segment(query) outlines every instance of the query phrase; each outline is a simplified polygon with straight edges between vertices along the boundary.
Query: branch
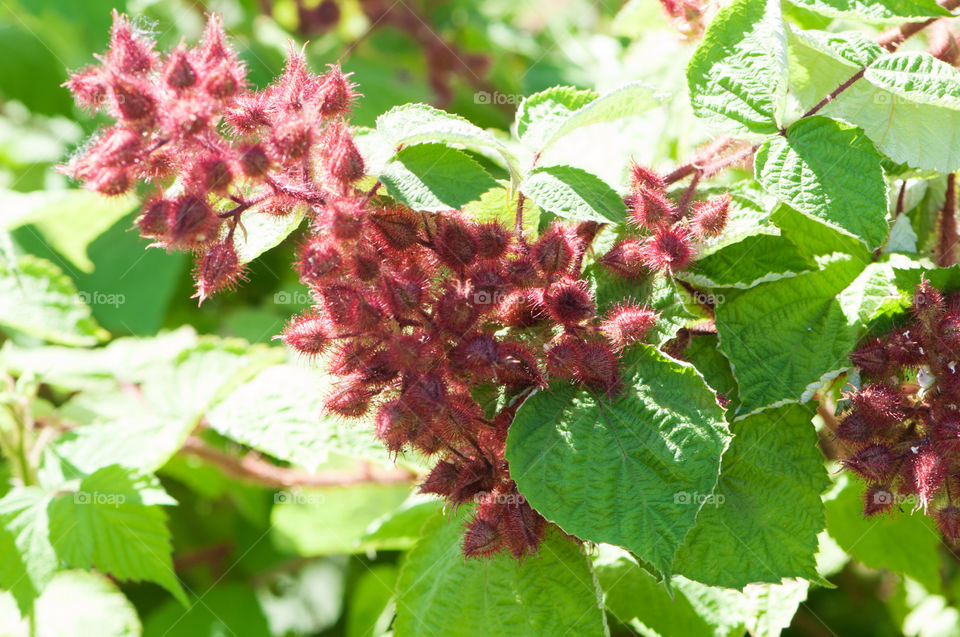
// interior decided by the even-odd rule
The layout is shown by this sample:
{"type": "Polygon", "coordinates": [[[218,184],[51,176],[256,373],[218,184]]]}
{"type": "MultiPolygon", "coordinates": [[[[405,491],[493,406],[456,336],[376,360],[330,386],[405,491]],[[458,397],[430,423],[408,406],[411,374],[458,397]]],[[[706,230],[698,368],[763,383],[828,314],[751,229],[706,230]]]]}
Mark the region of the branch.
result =
{"type": "Polygon", "coordinates": [[[955,253],[958,240],[957,221],[957,203],[955,181],[955,173],[950,173],[947,177],[947,185],[944,205],[941,212],[940,227],[940,238],[937,259],[937,265],[941,267],[948,267],[956,263],[955,253]]]}
{"type": "Polygon", "coordinates": [[[812,116],[836,98],[841,93],[850,87],[854,83],[863,77],[867,68],[864,67],[840,85],[804,114],[801,119],[812,116]]]}
{"type": "MultiPolygon", "coordinates": [[[[877,39],[877,43],[888,51],[893,52],[908,38],[918,33],[942,18],[932,18],[924,21],[907,23],[887,31],[880,35],[877,39]]],[[[938,3],[948,11],[952,11],[960,6],[960,0],[942,0],[938,3]]]]}
{"type": "Polygon", "coordinates": [[[385,469],[369,465],[355,471],[325,471],[311,473],[298,469],[277,466],[261,458],[258,454],[251,452],[241,457],[231,455],[209,446],[197,436],[189,436],[180,451],[186,455],[197,457],[218,467],[228,476],[240,480],[257,483],[270,488],[315,487],[342,487],[366,484],[399,484],[412,482],[417,478],[413,472],[401,468],[385,469]]]}

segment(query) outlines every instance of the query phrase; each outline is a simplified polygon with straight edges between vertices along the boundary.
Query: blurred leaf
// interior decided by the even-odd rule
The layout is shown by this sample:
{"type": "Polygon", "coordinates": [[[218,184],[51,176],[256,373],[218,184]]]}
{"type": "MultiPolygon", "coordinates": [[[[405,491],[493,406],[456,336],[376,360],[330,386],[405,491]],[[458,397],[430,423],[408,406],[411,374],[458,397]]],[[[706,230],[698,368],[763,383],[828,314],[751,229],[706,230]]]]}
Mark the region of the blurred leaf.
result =
{"type": "MultiPolygon", "coordinates": [[[[844,474],[839,477],[834,488],[824,498],[826,508],[827,530],[842,548],[851,554],[853,558],[872,568],[885,568],[917,580],[929,591],[939,591],[941,587],[939,571],[941,561],[937,551],[941,540],[929,516],[904,511],[867,518],[863,516],[863,485],[844,474]]],[[[913,504],[908,502],[898,508],[905,509],[913,504]]]]}
{"type": "Polygon", "coordinates": [[[25,255],[19,261],[17,270],[0,265],[0,326],[44,339],[51,342],[77,346],[92,345],[105,338],[107,334],[92,318],[89,308],[77,292],[72,282],[53,264],[48,261],[25,255]]]}
{"type": "Polygon", "coordinates": [[[949,16],[950,12],[942,7],[933,0],[791,0],[792,4],[820,13],[833,18],[846,18],[880,22],[893,21],[900,21],[904,19],[938,17],[949,16]]]}
{"type": "Polygon", "coordinates": [[[170,637],[174,635],[188,635],[192,637],[264,637],[272,634],[260,605],[250,586],[239,582],[222,582],[206,591],[200,596],[191,596],[188,610],[173,602],[168,602],[146,617],[144,624],[144,637],[170,637]]]}
{"type": "Polygon", "coordinates": [[[367,568],[356,583],[350,596],[346,627],[346,637],[380,637],[386,633],[393,618],[394,605],[393,601],[394,589],[398,573],[397,568],[391,565],[377,565],[367,568]]]}
{"type": "Polygon", "coordinates": [[[363,541],[366,530],[372,522],[385,513],[395,509],[401,505],[410,493],[411,485],[400,484],[394,485],[370,484],[346,487],[335,487],[282,491],[277,494],[271,516],[272,533],[277,544],[300,555],[310,556],[360,552],[366,551],[367,547],[363,541]]]}
{"type": "Polygon", "coordinates": [[[267,368],[249,380],[237,386],[206,413],[205,419],[208,425],[223,435],[274,457],[314,471],[323,463],[331,452],[350,457],[367,457],[389,464],[386,452],[371,428],[324,413],[323,402],[339,380],[323,372],[286,365],[278,365],[267,368]]]}
{"type": "Polygon", "coordinates": [[[12,594],[22,615],[26,615],[35,599],[43,592],[58,566],[58,560],[50,540],[47,507],[50,501],[49,495],[40,487],[22,487],[13,489],[0,500],[0,547],[4,556],[0,570],[0,586],[12,594]]]}
{"type": "Polygon", "coordinates": [[[596,91],[566,86],[556,86],[527,97],[519,105],[515,121],[516,135],[525,145],[534,150],[539,150],[545,147],[547,141],[573,113],[598,97],[596,91]]]}

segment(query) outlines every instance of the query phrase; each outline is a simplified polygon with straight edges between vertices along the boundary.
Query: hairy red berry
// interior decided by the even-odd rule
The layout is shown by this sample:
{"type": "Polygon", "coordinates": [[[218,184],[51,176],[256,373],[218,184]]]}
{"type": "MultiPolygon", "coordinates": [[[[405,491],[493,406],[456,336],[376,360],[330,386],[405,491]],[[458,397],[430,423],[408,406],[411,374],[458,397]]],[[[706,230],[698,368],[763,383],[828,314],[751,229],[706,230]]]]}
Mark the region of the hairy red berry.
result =
{"type": "Polygon", "coordinates": [[[308,313],[293,318],[284,329],[282,339],[287,346],[305,356],[317,356],[327,349],[333,337],[334,330],[326,319],[316,314],[308,313]]]}
{"type": "Polygon", "coordinates": [[[643,262],[648,268],[670,274],[686,268],[693,258],[689,232],[682,227],[675,226],[670,228],[661,228],[644,243],[641,257],[643,262]]]}
{"type": "Polygon", "coordinates": [[[532,247],[531,256],[541,272],[548,276],[565,272],[571,265],[577,248],[575,236],[569,230],[555,223],[532,247]]]}
{"type": "Polygon", "coordinates": [[[600,259],[600,263],[609,270],[625,278],[632,280],[640,279],[650,272],[646,262],[643,242],[636,239],[626,239],[618,242],[600,259]]]}
{"type": "Polygon", "coordinates": [[[905,415],[903,397],[897,390],[882,384],[870,383],[864,385],[858,390],[850,394],[850,399],[855,409],[872,428],[883,429],[894,426],[904,419],[905,415]]]}
{"type": "Polygon", "coordinates": [[[534,325],[540,320],[541,306],[535,290],[515,290],[504,297],[497,308],[497,318],[503,325],[514,327],[528,327],[534,325]]]}
{"type": "Polygon", "coordinates": [[[666,228],[673,217],[675,210],[673,205],[663,192],[655,190],[643,189],[630,197],[628,201],[630,205],[630,223],[639,228],[654,231],[666,228]]]}
{"type": "Polygon", "coordinates": [[[891,476],[895,468],[894,459],[889,448],[883,445],[872,444],[857,452],[844,461],[845,467],[869,481],[882,482],[891,476]]]}
{"type": "Polygon", "coordinates": [[[210,207],[204,198],[194,195],[185,195],[177,200],[175,204],[170,210],[171,215],[169,223],[170,233],[170,246],[177,248],[197,248],[215,239],[220,225],[220,220],[210,207]]]}
{"type": "Polygon", "coordinates": [[[419,222],[415,213],[408,208],[399,206],[393,206],[380,209],[367,216],[367,218],[376,230],[381,238],[391,247],[397,250],[404,250],[415,244],[418,238],[419,222]]]}
{"type": "Polygon", "coordinates": [[[574,326],[592,318],[597,310],[591,294],[583,280],[563,279],[551,285],[543,294],[542,303],[547,314],[557,323],[568,326],[574,326]]]}
{"type": "Polygon", "coordinates": [[[197,282],[197,291],[195,295],[199,300],[199,304],[220,290],[234,286],[237,280],[242,277],[242,267],[239,261],[237,253],[232,243],[217,243],[206,251],[200,261],[195,275],[197,282]]]}
{"type": "Polygon", "coordinates": [[[727,193],[720,197],[699,203],[694,206],[691,218],[691,224],[694,234],[701,237],[714,237],[720,235],[727,224],[728,212],[731,199],[727,193]]]}
{"type": "Polygon", "coordinates": [[[957,542],[960,537],[960,508],[951,504],[935,512],[935,517],[938,528],[944,536],[952,542],[957,542]]]}
{"type": "Polygon", "coordinates": [[[662,191],[666,189],[666,184],[662,177],[652,170],[642,166],[631,160],[629,168],[631,187],[638,190],[642,188],[662,191]]]}
{"type": "Polygon", "coordinates": [[[438,223],[438,232],[433,248],[441,262],[458,272],[469,266],[476,260],[478,252],[478,244],[475,234],[468,224],[454,217],[441,217],[438,223]]]}
{"type": "Polygon", "coordinates": [[[602,343],[587,343],[580,347],[579,356],[576,367],[576,380],[587,387],[611,397],[620,389],[620,383],[617,360],[616,356],[609,346],[602,343]]]}
{"type": "Polygon", "coordinates": [[[462,548],[465,556],[472,557],[485,557],[493,555],[502,550],[503,540],[496,526],[487,520],[477,517],[469,523],[465,534],[462,548]]]}
{"type": "Polygon", "coordinates": [[[648,308],[632,304],[623,304],[615,307],[608,313],[607,317],[600,325],[600,329],[614,347],[618,349],[625,347],[634,342],[642,340],[646,335],[656,324],[657,314],[648,308]]]}
{"type": "Polygon", "coordinates": [[[890,364],[885,345],[878,339],[873,339],[860,347],[848,356],[854,365],[860,368],[863,373],[869,376],[876,377],[883,376],[888,371],[890,364]]]}
{"type": "Polygon", "coordinates": [[[875,484],[868,486],[864,493],[864,507],[863,512],[866,517],[889,512],[892,508],[895,501],[895,495],[888,488],[875,484]]]}
{"type": "Polygon", "coordinates": [[[477,248],[479,257],[485,259],[498,259],[505,254],[510,244],[510,232],[499,223],[494,222],[481,224],[477,227],[476,232],[477,248]]]}

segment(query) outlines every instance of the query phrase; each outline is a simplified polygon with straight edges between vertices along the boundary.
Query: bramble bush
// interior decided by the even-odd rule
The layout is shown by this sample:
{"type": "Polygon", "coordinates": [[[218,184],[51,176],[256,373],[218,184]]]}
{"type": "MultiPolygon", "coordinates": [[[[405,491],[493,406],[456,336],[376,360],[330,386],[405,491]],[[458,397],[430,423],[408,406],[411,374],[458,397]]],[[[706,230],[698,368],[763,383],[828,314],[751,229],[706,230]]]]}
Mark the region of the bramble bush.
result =
{"type": "MultiPolygon", "coordinates": [[[[114,10],[106,48],[65,80],[89,136],[47,176],[46,193],[4,195],[15,212],[0,226],[1,442],[5,483],[0,490],[0,624],[5,634],[698,635],[859,634],[956,635],[960,509],[960,284],[955,173],[960,167],[960,50],[951,23],[954,1],[666,0],[653,10],[664,24],[636,80],[613,73],[602,92],[575,81],[533,91],[518,101],[510,126],[472,124],[453,86],[466,82],[477,107],[514,109],[485,75],[498,78],[497,61],[443,39],[414,9],[403,19],[378,2],[280,3],[251,26],[284,61],[272,79],[252,47],[227,35],[227,17],[209,13],[191,45],[114,10]],[[375,63],[354,67],[349,55],[360,43],[330,29],[361,19],[407,36],[422,50],[424,73],[439,106],[403,100],[371,113],[383,100],[375,63]],[[328,65],[312,65],[308,48],[262,31],[283,23],[299,35],[327,33],[328,65]],[[197,335],[193,322],[250,339],[197,335]],[[162,273],[186,263],[192,288],[162,273]],[[275,307],[258,315],[247,308],[272,295],[275,307]],[[198,301],[163,314],[171,296],[198,301]],[[863,628],[864,596],[877,616],[863,628]]],[[[610,20],[623,54],[645,38],[651,9],[630,1],[610,20]]]]}

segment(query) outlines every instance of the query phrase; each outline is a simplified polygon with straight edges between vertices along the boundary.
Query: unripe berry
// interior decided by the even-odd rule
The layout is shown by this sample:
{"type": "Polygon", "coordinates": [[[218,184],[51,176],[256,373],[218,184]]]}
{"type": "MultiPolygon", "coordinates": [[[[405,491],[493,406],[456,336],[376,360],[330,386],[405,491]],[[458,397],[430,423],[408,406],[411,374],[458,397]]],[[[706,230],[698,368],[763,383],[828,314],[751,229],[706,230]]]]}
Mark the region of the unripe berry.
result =
{"type": "Polygon", "coordinates": [[[225,62],[206,68],[203,73],[202,88],[206,94],[218,100],[226,100],[232,97],[242,89],[242,79],[236,76],[234,66],[230,63],[225,62]]]}
{"type": "Polygon", "coordinates": [[[497,318],[502,324],[512,327],[528,327],[537,323],[540,319],[541,305],[534,290],[515,290],[504,297],[497,309],[497,318]]]}
{"type": "Polygon", "coordinates": [[[336,124],[328,126],[320,143],[324,146],[323,162],[327,173],[341,186],[346,186],[363,177],[366,171],[363,159],[355,145],[352,137],[343,125],[336,124]]]}
{"type": "Polygon", "coordinates": [[[170,229],[170,224],[175,206],[175,202],[165,199],[158,199],[146,205],[143,214],[137,219],[136,224],[142,236],[150,238],[162,239],[167,235],[170,229]]]}
{"type": "Polygon", "coordinates": [[[201,260],[195,274],[197,282],[197,292],[195,296],[199,298],[199,304],[221,289],[232,287],[242,275],[241,265],[236,252],[232,243],[218,243],[206,251],[201,260]]]}
{"type": "Polygon", "coordinates": [[[392,314],[396,317],[402,317],[415,313],[422,305],[427,284],[420,273],[412,269],[393,276],[384,276],[381,281],[382,297],[392,314]]]}
{"type": "Polygon", "coordinates": [[[498,259],[504,255],[510,243],[510,235],[508,230],[497,222],[479,224],[476,230],[476,237],[479,257],[485,259],[498,259]]]}
{"type": "Polygon", "coordinates": [[[220,220],[207,203],[205,199],[195,195],[185,195],[177,200],[175,206],[171,209],[170,232],[170,246],[177,248],[194,248],[199,247],[215,239],[220,224],[220,220]]]}
{"type": "Polygon", "coordinates": [[[952,542],[956,542],[960,537],[960,508],[951,504],[936,512],[935,517],[938,528],[944,536],[952,542]]]}
{"type": "Polygon", "coordinates": [[[457,365],[468,370],[481,371],[492,371],[493,366],[497,363],[499,356],[499,344],[493,336],[485,333],[477,333],[465,337],[459,345],[451,351],[451,360],[457,365]]]}
{"type": "Polygon", "coordinates": [[[348,74],[342,73],[339,64],[330,67],[329,71],[321,77],[314,99],[318,101],[318,112],[324,117],[344,115],[349,111],[354,94],[352,85],[348,80],[348,74]]]}
{"type": "Polygon", "coordinates": [[[106,101],[109,91],[107,77],[99,68],[88,67],[72,75],[63,85],[69,89],[79,107],[95,113],[102,109],[106,101]]]}
{"type": "Polygon", "coordinates": [[[477,317],[477,310],[469,296],[461,289],[450,287],[441,296],[434,309],[434,319],[440,327],[456,335],[461,335],[471,328],[477,317]]]}
{"type": "Polygon", "coordinates": [[[836,433],[837,438],[848,442],[859,443],[863,443],[872,439],[876,432],[872,426],[866,421],[861,413],[856,410],[851,410],[843,419],[837,428],[836,433]]]}
{"type": "Polygon", "coordinates": [[[328,346],[333,336],[333,330],[326,319],[313,313],[309,313],[293,317],[282,332],[282,340],[289,347],[302,355],[312,357],[321,354],[328,346]]]}
{"type": "Polygon", "coordinates": [[[945,308],[944,300],[940,292],[933,287],[923,276],[915,291],[913,298],[912,311],[917,318],[930,324],[939,319],[945,308]]]}
{"type": "Polygon", "coordinates": [[[300,160],[309,152],[312,141],[312,128],[309,120],[301,117],[282,119],[274,128],[271,137],[271,148],[277,162],[283,164],[289,164],[300,160]]]}
{"type": "Polygon", "coordinates": [[[419,486],[419,491],[423,493],[431,493],[443,496],[450,496],[456,488],[458,479],[457,466],[453,463],[441,460],[430,472],[424,480],[419,486]]]}
{"type": "Polygon", "coordinates": [[[434,249],[439,259],[447,266],[459,272],[473,263],[476,259],[478,252],[478,242],[471,228],[464,222],[454,217],[444,217],[440,220],[437,237],[434,242],[434,249]]]}
{"type": "Polygon", "coordinates": [[[296,267],[302,281],[310,285],[314,285],[336,273],[342,264],[342,258],[333,241],[327,237],[315,236],[301,247],[296,267]]]}
{"type": "Polygon", "coordinates": [[[691,221],[691,225],[695,234],[700,237],[714,237],[721,234],[727,222],[730,199],[729,194],[725,194],[720,197],[699,203],[694,206],[691,221]]]}
{"type": "Polygon", "coordinates": [[[895,495],[888,488],[875,484],[871,484],[866,489],[864,495],[864,508],[863,512],[866,517],[888,512],[892,509],[895,499],[895,495]]]}
{"type": "Polygon", "coordinates": [[[506,275],[509,281],[515,286],[519,288],[526,288],[538,285],[540,281],[539,275],[532,259],[525,257],[522,257],[509,261],[505,269],[506,275]]]}
{"type": "Polygon", "coordinates": [[[504,543],[517,560],[535,552],[539,546],[546,528],[546,522],[525,500],[515,501],[506,504],[501,527],[503,531],[504,543]]]}
{"type": "Polygon", "coordinates": [[[377,231],[380,237],[391,247],[398,250],[404,250],[416,243],[418,236],[419,222],[415,213],[408,208],[399,206],[392,206],[375,211],[366,217],[377,231]]]}
{"type": "Polygon", "coordinates": [[[570,266],[573,260],[576,248],[575,239],[567,229],[559,225],[555,224],[534,244],[531,250],[531,256],[541,272],[548,276],[565,272],[570,266]]]}
{"type": "Polygon", "coordinates": [[[577,337],[567,334],[561,334],[547,350],[546,362],[547,372],[551,377],[562,380],[571,380],[577,377],[578,364],[580,360],[582,341],[577,337]]]}
{"type": "Polygon", "coordinates": [[[922,363],[924,357],[922,345],[918,337],[919,329],[909,327],[892,332],[886,339],[886,351],[890,360],[897,365],[904,367],[914,367],[922,363]]]}
{"type": "Polygon", "coordinates": [[[889,448],[883,445],[873,444],[860,450],[844,461],[844,466],[855,473],[872,482],[882,482],[891,476],[895,468],[894,459],[889,448]]]}
{"type": "Polygon", "coordinates": [[[155,61],[152,42],[137,36],[134,32],[128,19],[114,10],[110,47],[107,59],[108,64],[113,71],[123,74],[142,75],[150,71],[155,61]]]}
{"type": "Polygon", "coordinates": [[[631,187],[637,190],[643,188],[662,191],[666,189],[666,182],[656,172],[648,168],[641,166],[632,160],[629,167],[631,187]]]}
{"type": "Polygon", "coordinates": [[[868,423],[876,429],[884,429],[894,426],[904,419],[905,415],[903,399],[898,391],[886,385],[874,383],[868,383],[850,395],[850,399],[856,410],[864,419],[868,423]]]}
{"type": "Polygon", "coordinates": [[[115,77],[110,87],[114,107],[121,118],[127,122],[138,123],[152,119],[156,114],[156,100],[151,93],[150,85],[141,81],[134,82],[115,77]]]}
{"type": "Polygon", "coordinates": [[[889,368],[890,362],[885,345],[878,339],[874,339],[866,343],[849,355],[849,358],[854,365],[860,368],[863,373],[868,376],[879,377],[884,375],[889,368]]]}
{"type": "Polygon", "coordinates": [[[630,210],[630,221],[635,227],[654,231],[666,227],[674,215],[674,206],[662,191],[644,189],[629,198],[630,210]]]}
{"type": "Polygon", "coordinates": [[[102,167],[94,172],[91,177],[87,180],[85,186],[89,189],[110,196],[120,195],[128,191],[132,185],[129,172],[126,168],[112,167],[102,167]]]}
{"type": "Polygon", "coordinates": [[[947,466],[941,455],[932,448],[925,448],[913,454],[908,465],[908,474],[909,486],[919,495],[921,503],[925,511],[937,492],[943,484],[947,476],[947,466]]]}
{"type": "Polygon", "coordinates": [[[194,86],[197,82],[197,76],[195,68],[191,62],[190,54],[182,44],[170,55],[163,72],[164,81],[168,87],[176,91],[181,91],[194,86]]]}
{"type": "Polygon", "coordinates": [[[600,325],[600,329],[614,347],[618,349],[625,347],[634,342],[642,340],[651,329],[655,326],[657,317],[656,313],[646,307],[630,304],[624,304],[613,308],[606,318],[600,325]]]}
{"type": "MultiPolygon", "coordinates": [[[[392,402],[381,405],[376,418],[376,425],[375,429],[377,437],[383,441],[388,450],[398,454],[409,441],[410,420],[404,408],[398,402],[392,402]]],[[[452,492],[453,484],[446,487],[452,492]]]]}
{"type": "Polygon", "coordinates": [[[546,387],[547,383],[538,367],[536,358],[528,348],[516,343],[501,343],[498,350],[499,354],[496,371],[497,382],[510,387],[546,387]]]}
{"type": "Polygon", "coordinates": [[[567,326],[575,326],[593,317],[596,311],[596,306],[585,282],[581,280],[563,279],[551,285],[543,294],[542,303],[545,310],[550,317],[558,323],[567,326]]]}
{"type": "Polygon", "coordinates": [[[222,158],[212,155],[201,157],[194,165],[192,178],[200,189],[225,194],[233,181],[233,176],[227,162],[222,158]]]}
{"type": "Polygon", "coordinates": [[[470,557],[486,557],[494,555],[502,549],[503,543],[500,533],[494,524],[482,518],[475,518],[469,523],[464,538],[462,549],[465,556],[470,557]]]}
{"type": "Polygon", "coordinates": [[[257,144],[248,147],[241,151],[240,158],[240,163],[241,169],[246,176],[252,178],[262,177],[269,169],[270,165],[269,157],[261,145],[257,144]]]}
{"type": "Polygon", "coordinates": [[[642,242],[636,239],[626,239],[618,242],[599,260],[602,265],[613,272],[629,280],[637,280],[649,273],[644,256],[644,246],[642,242]]]}
{"type": "Polygon", "coordinates": [[[586,343],[580,349],[580,353],[576,368],[576,378],[578,382],[611,398],[618,390],[620,385],[616,356],[609,346],[601,343],[586,343]]]}
{"type": "Polygon", "coordinates": [[[349,418],[361,417],[369,411],[370,401],[374,394],[371,390],[367,389],[355,381],[336,391],[328,397],[324,404],[324,410],[349,418]]]}
{"type": "Polygon", "coordinates": [[[681,226],[675,226],[671,228],[661,228],[643,244],[642,261],[648,268],[670,274],[683,269],[688,266],[692,258],[692,251],[689,232],[681,226]]]}

